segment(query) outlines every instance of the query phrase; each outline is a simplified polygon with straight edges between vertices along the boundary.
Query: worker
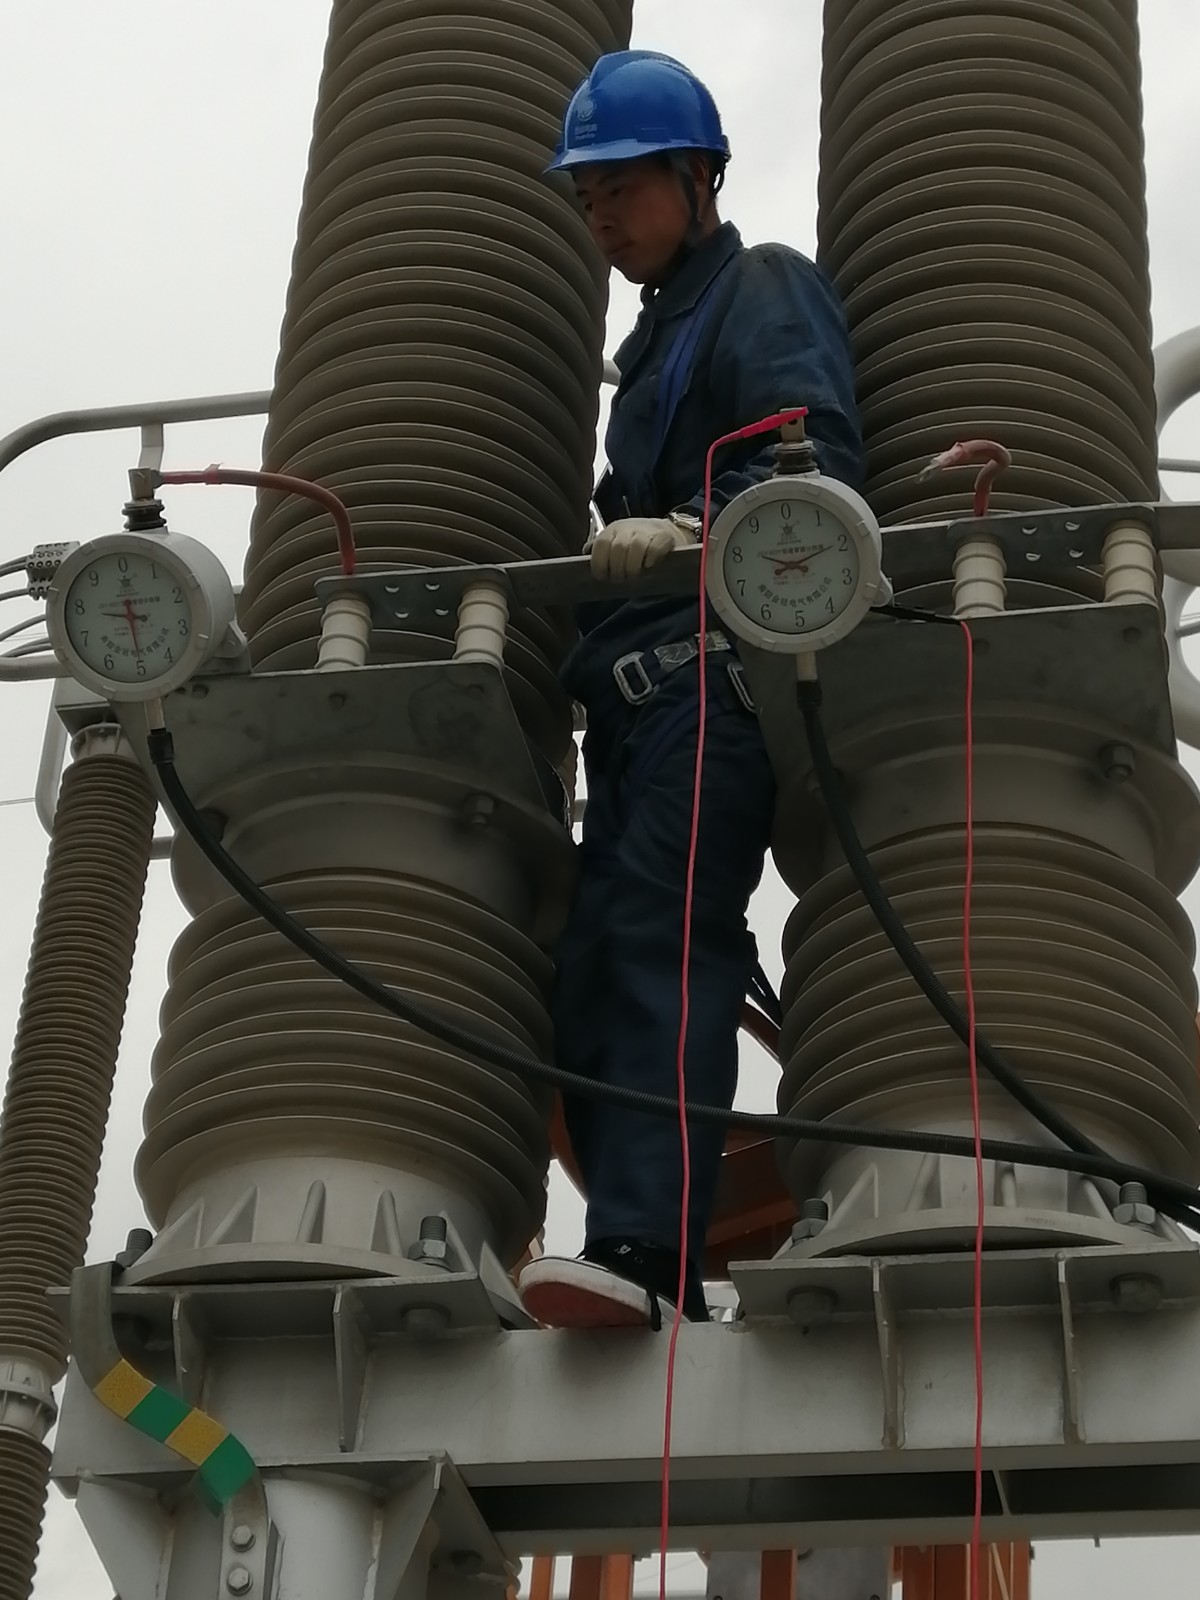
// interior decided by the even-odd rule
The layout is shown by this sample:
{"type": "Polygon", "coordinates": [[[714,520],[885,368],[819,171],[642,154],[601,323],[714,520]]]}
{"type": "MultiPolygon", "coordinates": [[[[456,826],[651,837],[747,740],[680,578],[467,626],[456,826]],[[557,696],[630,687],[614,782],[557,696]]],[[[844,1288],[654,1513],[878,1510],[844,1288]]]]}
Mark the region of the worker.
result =
{"type": "MultiPolygon", "coordinates": [[[[652,570],[669,552],[696,543],[702,527],[706,452],[714,439],[790,407],[808,406],[807,426],[822,471],[856,486],[862,474],[852,361],[842,308],[828,280],[807,258],[777,243],[747,249],[716,206],[730,152],[713,97],[694,75],[670,56],[627,50],[602,58],[571,100],[551,171],[567,172],[603,259],[641,289],[642,314],[615,358],[620,372],[607,438],[608,469],[595,494],[605,525],[591,543],[591,568],[599,579],[627,579],[652,570]]],[[[558,951],[553,1013],[558,1065],[601,1083],[676,1098],[684,910],[698,720],[698,600],[647,595],[580,607],[580,639],[563,668],[566,688],[587,712],[583,752],[588,794],[577,889],[558,951]]],[[[768,848],[775,793],[769,762],[731,639],[709,621],[705,663],[708,709],[692,921],[686,1075],[689,1099],[730,1108],[736,1087],[738,1018],[757,955],[745,914],[768,848]]],[[[563,1105],[587,1200],[586,1239],[579,1260],[542,1257],[524,1270],[519,1284],[530,1315],[554,1327],[659,1326],[678,1298],[683,1144],[677,1122],[573,1095],[563,1105]]],[[[723,1145],[722,1129],[692,1124],[685,1317],[708,1316],[700,1271],[723,1145]]],[[[712,513],[773,470],[772,437],[721,448],[714,464],[712,513]]]]}

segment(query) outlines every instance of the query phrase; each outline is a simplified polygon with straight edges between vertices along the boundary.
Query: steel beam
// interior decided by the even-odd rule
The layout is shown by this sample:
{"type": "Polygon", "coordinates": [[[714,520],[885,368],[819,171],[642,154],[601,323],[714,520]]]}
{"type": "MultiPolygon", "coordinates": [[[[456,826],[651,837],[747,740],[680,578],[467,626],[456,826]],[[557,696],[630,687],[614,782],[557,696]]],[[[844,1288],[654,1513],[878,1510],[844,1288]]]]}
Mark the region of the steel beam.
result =
{"type": "MultiPolygon", "coordinates": [[[[949,567],[957,544],[984,533],[998,540],[1011,575],[1098,565],[1107,533],[1114,527],[1129,522],[1145,525],[1163,556],[1177,556],[1200,549],[1200,505],[1141,502],[1129,504],[998,514],[986,518],[892,526],[886,533],[885,568],[897,591],[934,568],[949,567]]],[[[560,557],[481,566],[410,568],[319,578],[313,586],[323,604],[335,593],[361,593],[371,605],[375,627],[416,626],[449,632],[465,589],[485,578],[500,580],[515,606],[565,605],[633,593],[694,594],[698,588],[700,551],[695,547],[671,553],[655,568],[651,584],[637,576],[616,581],[595,579],[587,556],[560,557]]]]}
{"type": "MultiPolygon", "coordinates": [[[[113,1311],[141,1335],[138,1364],[162,1383],[175,1382],[170,1329],[181,1307],[204,1336],[205,1409],[237,1430],[270,1483],[296,1471],[341,1473],[385,1486],[404,1464],[438,1455],[451,1460],[507,1554],[644,1551],[654,1546],[658,1529],[666,1339],[652,1334],[478,1330],[427,1340],[390,1331],[396,1291],[385,1279],[355,1284],[365,1377],[349,1403],[337,1372],[336,1283],[117,1289],[113,1311]]],[[[767,1265],[750,1272],[789,1273],[798,1286],[842,1271],[844,1290],[827,1320],[804,1328],[776,1315],[726,1325],[684,1325],[679,1343],[672,1478],[673,1541],[680,1548],[733,1549],[963,1542],[971,1527],[974,1362],[965,1260],[953,1256],[767,1265]]],[[[1193,1247],[1148,1244],[1145,1249],[1001,1253],[985,1269],[986,1539],[1200,1532],[1200,1256],[1193,1247]]],[[[55,1476],[70,1493],[83,1481],[171,1489],[181,1480],[176,1459],[105,1413],[73,1371],[56,1442],[55,1476]]]]}

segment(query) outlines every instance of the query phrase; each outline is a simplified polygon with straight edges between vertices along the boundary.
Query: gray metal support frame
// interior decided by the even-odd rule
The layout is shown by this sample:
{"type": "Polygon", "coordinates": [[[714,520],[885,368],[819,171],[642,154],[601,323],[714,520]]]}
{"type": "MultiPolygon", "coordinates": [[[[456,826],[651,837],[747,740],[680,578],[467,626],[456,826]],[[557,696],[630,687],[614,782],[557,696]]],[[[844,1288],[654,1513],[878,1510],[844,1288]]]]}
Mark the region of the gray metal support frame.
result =
{"type": "MultiPolygon", "coordinates": [[[[362,1381],[348,1387],[337,1378],[345,1304],[334,1283],[116,1289],[113,1309],[143,1331],[138,1363],[161,1382],[177,1383],[169,1331],[181,1308],[203,1337],[205,1409],[234,1425],[258,1463],[286,1545],[292,1537],[272,1486],[302,1472],[383,1488],[418,1460],[452,1461],[480,1516],[505,1554],[647,1551],[657,1543],[665,1339],[650,1333],[591,1335],[467,1329],[434,1339],[392,1331],[396,1289],[386,1280],[359,1280],[353,1300],[362,1381]]],[[[831,1315],[806,1327],[770,1310],[733,1325],[683,1326],[677,1368],[672,1510],[674,1545],[712,1550],[963,1542],[971,1527],[974,1370],[970,1257],[959,1256],[768,1263],[734,1270],[744,1303],[769,1308],[836,1281],[831,1315]]],[[[985,1535],[990,1539],[1200,1532],[1200,1255],[1194,1247],[1149,1244],[1144,1248],[998,1252],[985,1265],[985,1535]]],[[[57,1438],[54,1473],[62,1486],[169,1492],[184,1476],[168,1453],[105,1413],[73,1371],[57,1438]]]]}

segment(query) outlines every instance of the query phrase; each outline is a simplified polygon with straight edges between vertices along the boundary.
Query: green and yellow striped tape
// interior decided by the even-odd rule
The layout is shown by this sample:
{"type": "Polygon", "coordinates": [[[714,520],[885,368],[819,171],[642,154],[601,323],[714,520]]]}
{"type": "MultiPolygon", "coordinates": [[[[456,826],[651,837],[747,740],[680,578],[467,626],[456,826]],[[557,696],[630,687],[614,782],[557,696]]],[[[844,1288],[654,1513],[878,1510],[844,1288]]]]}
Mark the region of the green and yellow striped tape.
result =
{"type": "Polygon", "coordinates": [[[219,1513],[258,1473],[252,1457],[236,1437],[218,1421],[143,1375],[119,1353],[111,1325],[111,1267],[79,1268],[74,1276],[71,1311],[74,1353],[78,1369],[94,1395],[106,1409],[150,1439],[162,1443],[197,1469],[193,1487],[214,1513],[219,1513]]]}
{"type": "Polygon", "coordinates": [[[199,1490],[212,1509],[219,1511],[256,1472],[255,1464],[241,1442],[216,1420],[149,1380],[122,1357],[92,1390],[103,1406],[143,1434],[163,1444],[197,1468],[199,1490]]]}

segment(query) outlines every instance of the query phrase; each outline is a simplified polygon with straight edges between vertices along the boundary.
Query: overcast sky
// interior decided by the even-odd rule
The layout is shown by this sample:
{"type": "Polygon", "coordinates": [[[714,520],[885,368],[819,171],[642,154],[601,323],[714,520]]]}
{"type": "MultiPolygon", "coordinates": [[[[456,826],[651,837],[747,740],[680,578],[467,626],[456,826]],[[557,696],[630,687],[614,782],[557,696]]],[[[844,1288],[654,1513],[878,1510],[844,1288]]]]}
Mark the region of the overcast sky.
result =
{"type": "MultiPolygon", "coordinates": [[[[0,219],[0,435],[37,415],[61,409],[267,387],[271,380],[329,3],[305,0],[7,0],[0,68],[0,219]]],[[[735,150],[725,209],[751,241],[775,237],[810,252],[814,239],[819,21],[818,0],[637,0],[637,42],[686,57],[718,94],[735,150]]],[[[1195,176],[1200,121],[1194,69],[1200,58],[1200,9],[1195,0],[1142,0],[1156,337],[1160,340],[1200,321],[1200,243],[1195,176]]],[[[5,555],[20,555],[41,539],[85,538],[116,530],[137,440],[129,434],[45,445],[0,476],[0,519],[5,555]]],[[[184,922],[164,864],[153,867],[91,1247],[92,1258],[111,1257],[142,1216],[130,1176],[169,947],[184,922]]],[[[1040,1600],[1126,1600],[1131,1593],[1192,1593],[1200,1544],[1154,1542],[1041,1548],[1034,1587],[1040,1600]]],[[[4,914],[0,921],[0,1059],[7,1059],[43,866],[45,841],[29,805],[0,807],[4,914]]],[[[36,1600],[111,1600],[111,1590],[69,1506],[53,1493],[36,1600]]],[[[0,686],[0,803],[31,796],[47,697],[44,687],[0,686]]],[[[171,524],[208,541],[239,573],[250,502],[240,491],[173,491],[171,524]]],[[[261,422],[179,428],[167,437],[169,465],[257,463],[261,422]]],[[[778,931],[787,902],[773,883],[756,900],[757,927],[768,968],[778,974],[778,931]]],[[[579,1206],[556,1189],[547,1242],[567,1250],[578,1246],[579,1206]]],[[[1169,453],[1200,456],[1200,406],[1178,417],[1165,438],[1169,453]]],[[[613,293],[610,350],[633,318],[636,298],[623,284],[613,293]]],[[[773,1096],[768,1076],[751,1070],[742,1089],[745,1103],[767,1107],[773,1096]]],[[[0,627],[18,619],[19,603],[8,603],[0,627]]]]}

